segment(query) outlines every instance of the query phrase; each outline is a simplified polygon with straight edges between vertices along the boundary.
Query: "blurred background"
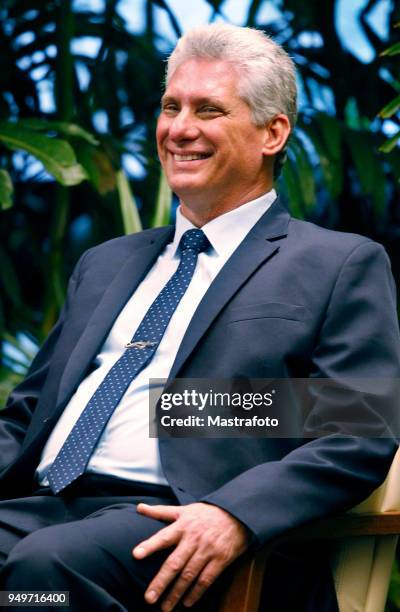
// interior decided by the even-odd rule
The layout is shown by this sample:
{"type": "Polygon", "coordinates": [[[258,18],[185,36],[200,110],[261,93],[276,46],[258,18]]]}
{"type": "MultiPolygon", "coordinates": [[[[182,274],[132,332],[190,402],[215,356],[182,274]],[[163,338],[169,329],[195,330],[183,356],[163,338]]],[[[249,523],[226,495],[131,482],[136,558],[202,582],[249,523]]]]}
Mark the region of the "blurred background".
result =
{"type": "MultiPolygon", "coordinates": [[[[80,254],[91,246],[118,235],[173,221],[176,204],[160,170],[155,149],[155,127],[162,87],[165,60],[181,33],[202,22],[221,21],[261,28],[283,45],[297,63],[300,113],[298,124],[290,143],[288,159],[277,185],[294,216],[308,219],[326,227],[365,234],[383,244],[388,251],[396,280],[400,280],[400,27],[400,3],[393,0],[325,0],[318,2],[285,0],[1,0],[0,11],[0,404],[27,368],[35,352],[57,318],[64,297],[67,280],[80,254]]],[[[400,610],[400,583],[394,578],[388,610],[400,610]]]]}

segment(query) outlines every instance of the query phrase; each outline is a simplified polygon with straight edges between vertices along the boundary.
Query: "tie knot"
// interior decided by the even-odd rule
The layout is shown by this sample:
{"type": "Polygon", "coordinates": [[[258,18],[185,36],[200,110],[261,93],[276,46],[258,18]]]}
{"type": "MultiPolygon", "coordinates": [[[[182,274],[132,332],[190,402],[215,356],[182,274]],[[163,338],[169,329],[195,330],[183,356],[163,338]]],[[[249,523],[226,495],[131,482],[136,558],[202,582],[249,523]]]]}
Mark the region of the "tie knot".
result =
{"type": "Polygon", "coordinates": [[[200,229],[190,229],[185,232],[182,236],[180,242],[180,247],[182,251],[185,250],[190,249],[198,253],[202,252],[206,250],[210,244],[204,232],[200,229]]]}

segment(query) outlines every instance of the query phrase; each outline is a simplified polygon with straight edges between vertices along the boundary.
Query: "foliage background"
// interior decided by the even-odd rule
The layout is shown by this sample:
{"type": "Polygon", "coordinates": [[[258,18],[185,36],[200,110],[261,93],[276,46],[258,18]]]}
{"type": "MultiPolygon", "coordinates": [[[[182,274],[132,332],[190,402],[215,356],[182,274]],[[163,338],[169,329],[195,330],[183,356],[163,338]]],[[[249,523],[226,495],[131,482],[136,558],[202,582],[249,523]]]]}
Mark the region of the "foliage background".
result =
{"type": "MultiPolygon", "coordinates": [[[[0,401],[22,373],[55,320],[63,299],[67,279],[79,255],[90,246],[130,230],[167,223],[175,207],[158,166],[154,137],[165,58],[191,17],[193,24],[220,19],[263,29],[287,48],[299,68],[300,118],[278,188],[286,197],[293,214],[331,228],[365,234],[385,245],[391,259],[396,280],[400,278],[400,151],[393,136],[399,131],[398,105],[379,117],[379,111],[400,95],[399,56],[381,53],[399,40],[400,5],[393,0],[326,0],[319,2],[292,0],[40,0],[11,0],[3,0],[0,9],[0,199],[4,210],[0,214],[0,401]],[[346,29],[346,14],[357,22],[357,30],[346,29]],[[392,137],[390,154],[378,149],[392,137]],[[357,53],[354,43],[361,33],[362,39],[357,53]]],[[[390,609],[400,609],[400,586],[393,582],[390,609]]]]}

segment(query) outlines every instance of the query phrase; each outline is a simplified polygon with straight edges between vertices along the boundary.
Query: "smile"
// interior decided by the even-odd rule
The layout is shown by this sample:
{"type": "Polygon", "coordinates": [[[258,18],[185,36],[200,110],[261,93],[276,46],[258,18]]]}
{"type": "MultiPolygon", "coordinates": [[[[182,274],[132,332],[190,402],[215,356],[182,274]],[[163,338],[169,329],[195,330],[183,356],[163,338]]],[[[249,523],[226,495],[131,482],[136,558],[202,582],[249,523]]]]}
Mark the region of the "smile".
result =
{"type": "Polygon", "coordinates": [[[205,159],[211,156],[210,155],[210,154],[199,153],[197,154],[188,154],[184,155],[174,154],[173,156],[175,161],[191,161],[205,159]]]}

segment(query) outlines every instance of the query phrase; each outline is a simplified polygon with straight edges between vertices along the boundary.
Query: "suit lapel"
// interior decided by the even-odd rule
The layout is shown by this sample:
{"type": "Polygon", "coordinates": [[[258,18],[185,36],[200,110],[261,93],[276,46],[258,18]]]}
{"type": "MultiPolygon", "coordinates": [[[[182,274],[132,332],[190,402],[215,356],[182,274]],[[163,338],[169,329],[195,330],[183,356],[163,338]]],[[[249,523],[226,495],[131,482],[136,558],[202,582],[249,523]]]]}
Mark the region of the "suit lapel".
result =
{"type": "Polygon", "coordinates": [[[57,402],[57,407],[63,404],[76,388],[101,346],[120,312],[138,285],[144,277],[154,262],[160,252],[173,237],[173,228],[169,227],[164,230],[155,238],[148,240],[142,248],[137,248],[116,275],[111,283],[106,289],[100,301],[94,311],[78,342],[73,350],[67,363],[61,380],[57,402]]]}
{"type": "Polygon", "coordinates": [[[259,267],[267,262],[279,249],[278,238],[284,238],[287,234],[287,229],[290,217],[287,211],[277,199],[268,211],[263,215],[229,259],[210,286],[195,312],[183,339],[170,373],[171,380],[177,376],[181,368],[199,341],[213,321],[232,297],[247,280],[259,267]]]}

